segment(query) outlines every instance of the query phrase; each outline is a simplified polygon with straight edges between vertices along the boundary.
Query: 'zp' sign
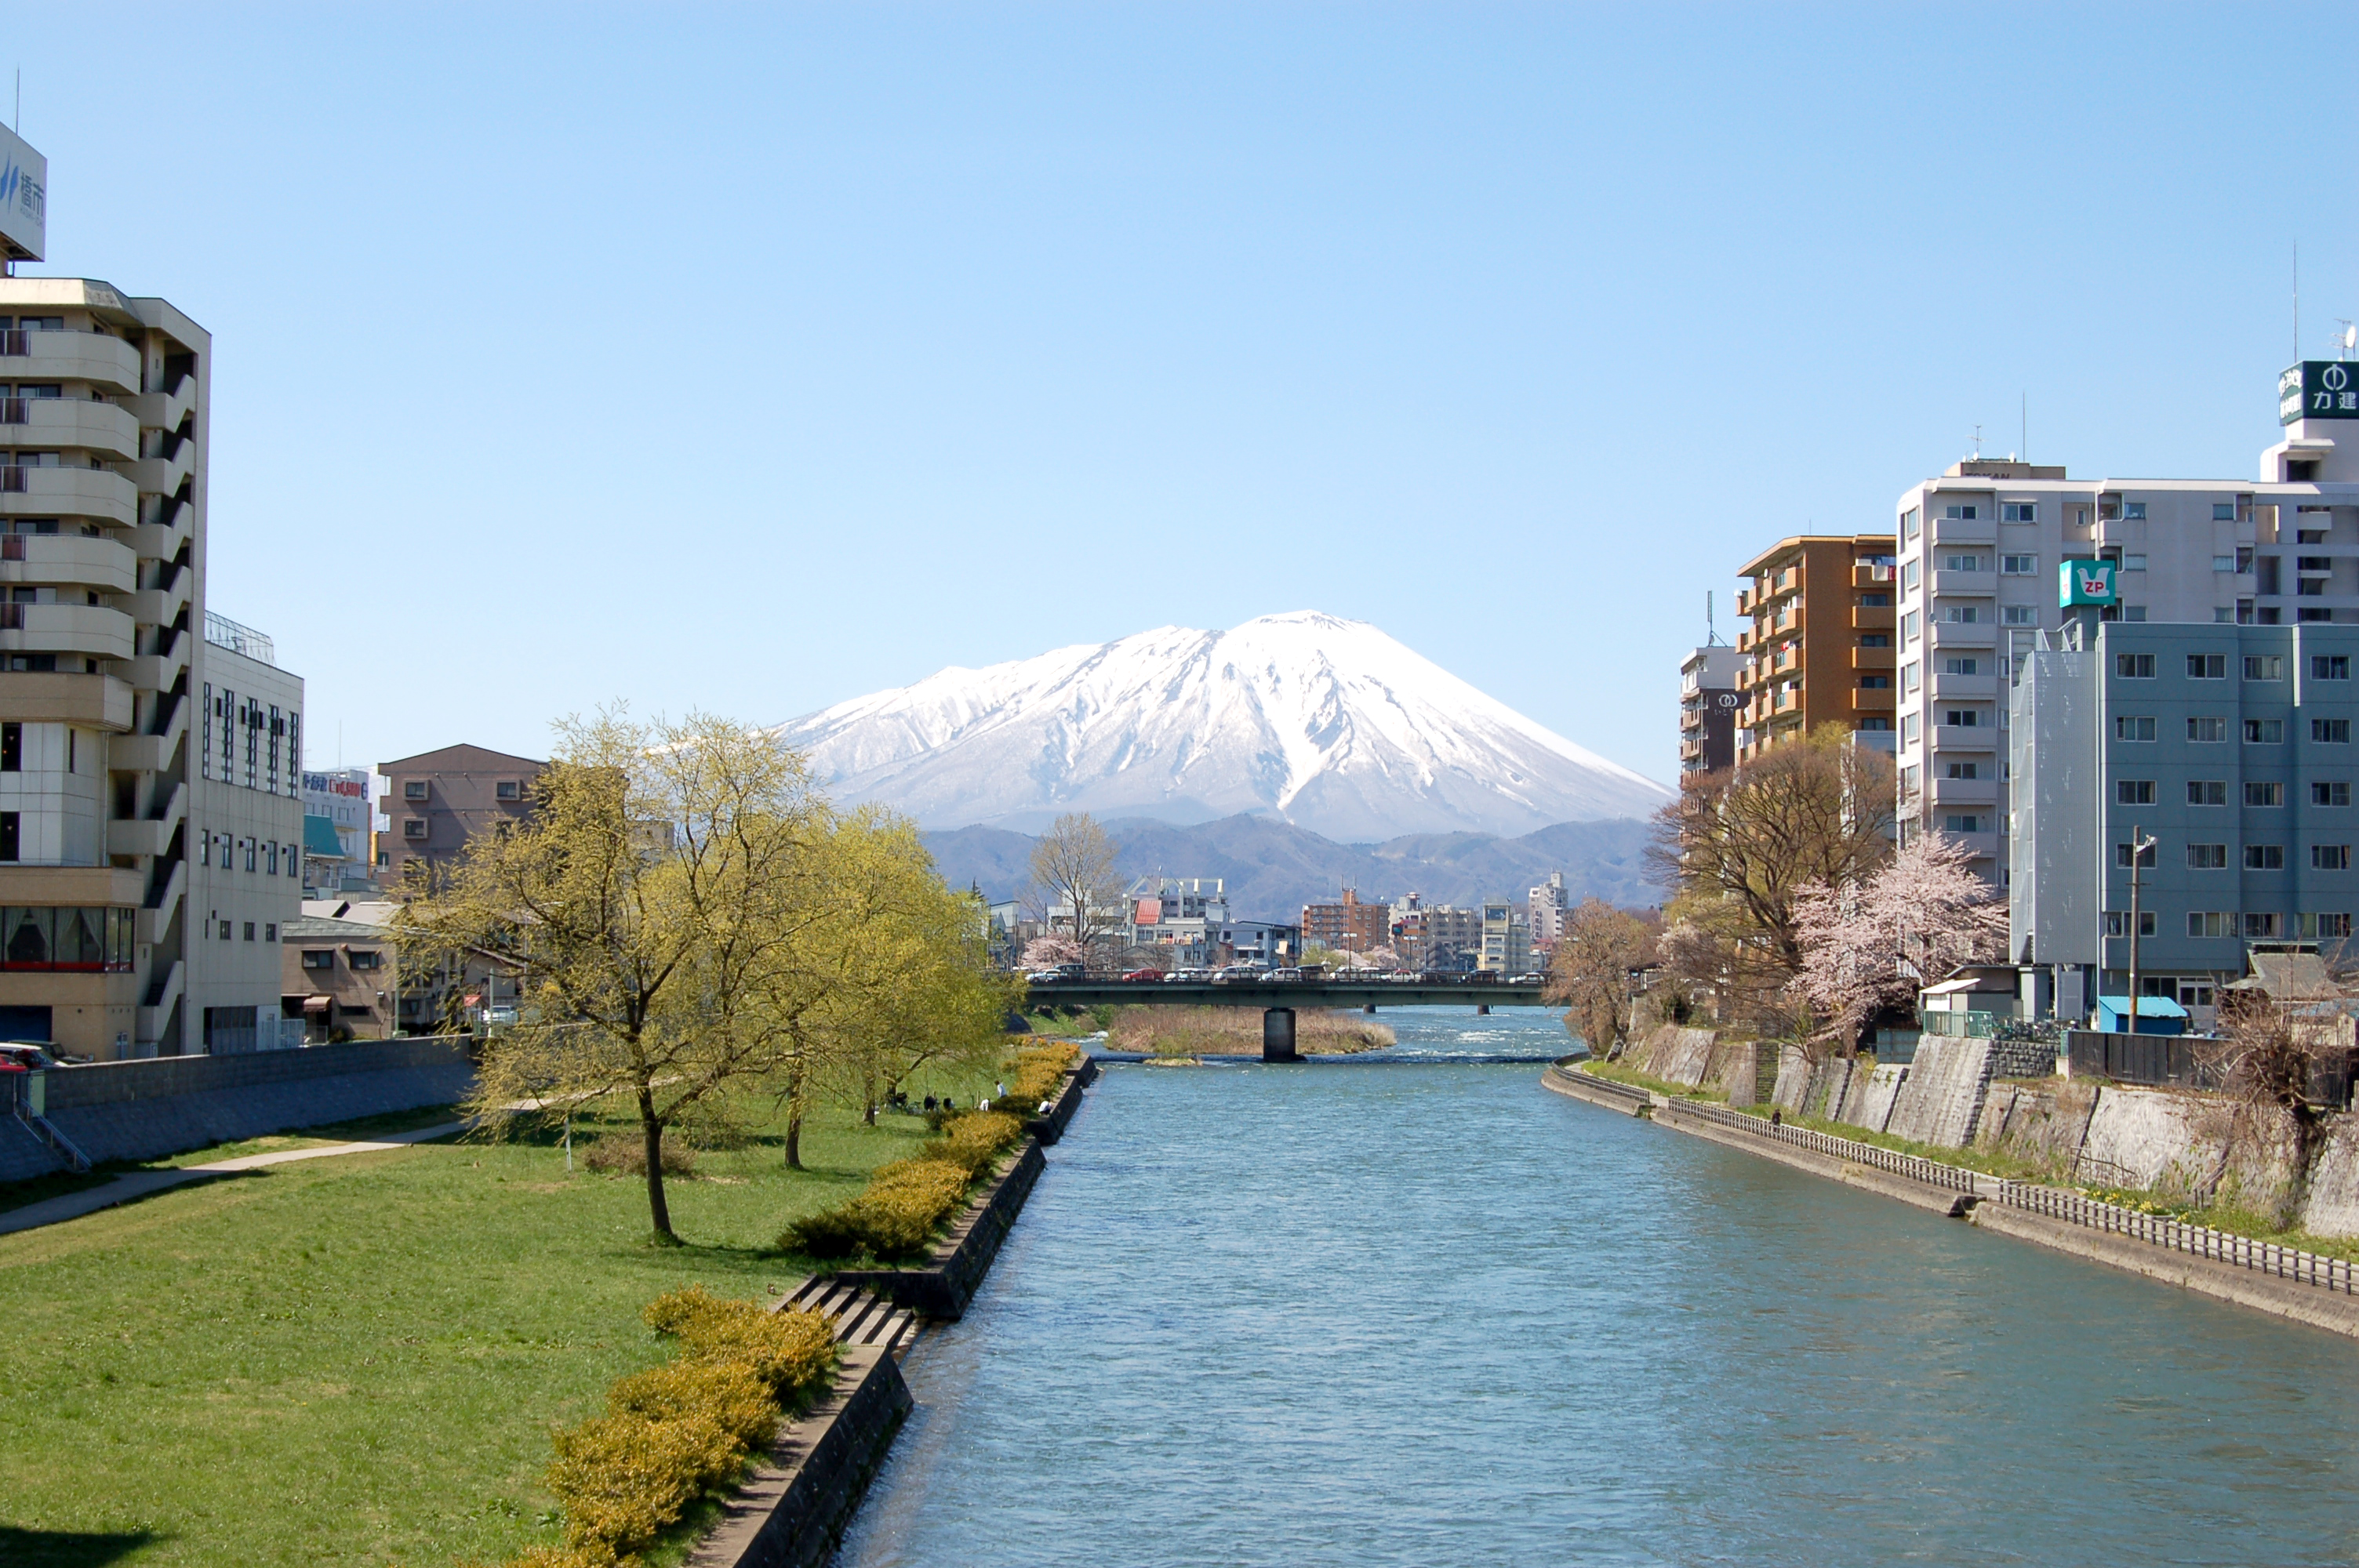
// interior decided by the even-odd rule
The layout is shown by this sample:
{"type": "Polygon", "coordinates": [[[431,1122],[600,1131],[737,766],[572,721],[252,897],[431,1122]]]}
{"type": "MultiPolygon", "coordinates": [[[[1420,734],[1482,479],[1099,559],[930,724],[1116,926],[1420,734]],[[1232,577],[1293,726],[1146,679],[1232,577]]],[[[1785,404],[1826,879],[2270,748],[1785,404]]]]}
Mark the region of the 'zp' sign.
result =
{"type": "Polygon", "coordinates": [[[2109,560],[2067,560],[2060,563],[2060,608],[2093,605],[2111,605],[2117,601],[2115,580],[2116,563],[2109,560]]]}

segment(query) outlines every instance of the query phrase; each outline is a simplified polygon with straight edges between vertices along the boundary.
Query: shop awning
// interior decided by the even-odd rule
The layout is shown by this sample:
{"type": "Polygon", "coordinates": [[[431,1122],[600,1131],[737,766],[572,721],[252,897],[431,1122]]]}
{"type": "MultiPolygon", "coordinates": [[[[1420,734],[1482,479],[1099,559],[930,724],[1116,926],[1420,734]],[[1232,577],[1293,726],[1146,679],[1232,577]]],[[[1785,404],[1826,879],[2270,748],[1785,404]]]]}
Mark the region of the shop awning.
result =
{"type": "Polygon", "coordinates": [[[306,1014],[326,1013],[332,1006],[332,998],[323,994],[315,994],[306,997],[303,1003],[303,1010],[306,1014]]]}

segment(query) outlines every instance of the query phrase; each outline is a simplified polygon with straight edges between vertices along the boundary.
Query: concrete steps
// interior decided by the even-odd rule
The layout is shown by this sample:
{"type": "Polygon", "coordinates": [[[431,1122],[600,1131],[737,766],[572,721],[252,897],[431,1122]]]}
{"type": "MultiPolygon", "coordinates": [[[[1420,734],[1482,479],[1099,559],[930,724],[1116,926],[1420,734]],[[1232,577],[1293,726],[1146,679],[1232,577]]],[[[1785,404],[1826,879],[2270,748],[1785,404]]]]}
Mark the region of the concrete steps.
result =
{"type": "Polygon", "coordinates": [[[843,1283],[830,1276],[819,1276],[806,1281],[783,1304],[782,1309],[815,1310],[830,1316],[837,1342],[848,1348],[873,1347],[896,1357],[916,1331],[915,1315],[865,1288],[843,1283]]]}

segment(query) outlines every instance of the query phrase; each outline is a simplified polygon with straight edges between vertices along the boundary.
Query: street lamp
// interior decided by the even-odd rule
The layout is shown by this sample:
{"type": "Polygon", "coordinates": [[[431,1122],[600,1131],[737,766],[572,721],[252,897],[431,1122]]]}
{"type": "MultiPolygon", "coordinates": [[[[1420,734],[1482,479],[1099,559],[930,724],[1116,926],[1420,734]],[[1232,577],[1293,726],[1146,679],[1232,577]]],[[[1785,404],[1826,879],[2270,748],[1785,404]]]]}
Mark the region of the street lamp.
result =
{"type": "Polygon", "coordinates": [[[2128,1033],[2138,1033],[2139,1015],[2141,901],[2143,855],[2158,844],[2156,838],[2143,835],[2140,827],[2134,824],[2132,831],[2130,895],[2128,1033]]]}

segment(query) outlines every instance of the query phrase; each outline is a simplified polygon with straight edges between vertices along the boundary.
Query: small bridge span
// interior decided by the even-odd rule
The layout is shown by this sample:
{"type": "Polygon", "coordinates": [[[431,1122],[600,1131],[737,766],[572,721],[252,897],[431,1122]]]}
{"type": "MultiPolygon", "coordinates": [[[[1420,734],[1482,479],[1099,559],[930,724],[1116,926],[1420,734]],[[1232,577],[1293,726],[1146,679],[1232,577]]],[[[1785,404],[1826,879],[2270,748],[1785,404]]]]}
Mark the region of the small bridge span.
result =
{"type": "Polygon", "coordinates": [[[1028,1005],[1087,1007],[1108,1005],[1256,1007],[1264,1009],[1263,1059],[1266,1062],[1298,1061],[1295,1023],[1297,1010],[1358,1008],[1370,1013],[1384,1006],[1470,1006],[1482,1014],[1495,1007],[1538,1007],[1545,1005],[1540,985],[1484,980],[1354,981],[1346,980],[1185,982],[1088,980],[1035,981],[1028,988],[1028,1005]]]}

